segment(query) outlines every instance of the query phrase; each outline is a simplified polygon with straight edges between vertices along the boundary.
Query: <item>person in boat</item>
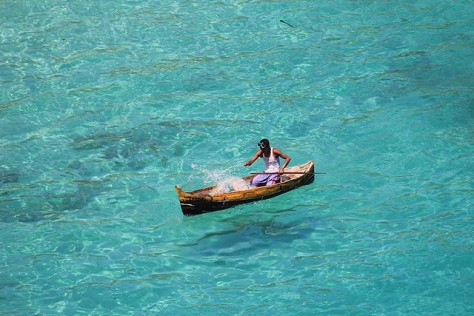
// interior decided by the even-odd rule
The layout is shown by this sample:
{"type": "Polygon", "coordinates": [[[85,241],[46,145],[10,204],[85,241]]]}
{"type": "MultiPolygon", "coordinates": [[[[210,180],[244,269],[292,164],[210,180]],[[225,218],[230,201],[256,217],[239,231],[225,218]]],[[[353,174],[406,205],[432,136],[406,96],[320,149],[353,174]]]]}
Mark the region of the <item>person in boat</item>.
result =
{"type": "Polygon", "coordinates": [[[260,156],[263,160],[265,165],[265,170],[264,172],[269,174],[258,174],[251,180],[250,185],[253,186],[262,186],[275,184],[280,182],[280,177],[286,167],[289,163],[291,159],[290,157],[276,148],[271,147],[268,139],[263,139],[258,143],[259,149],[251,159],[244,163],[244,166],[251,166],[260,156]],[[280,157],[285,159],[283,165],[280,165],[280,157]]]}

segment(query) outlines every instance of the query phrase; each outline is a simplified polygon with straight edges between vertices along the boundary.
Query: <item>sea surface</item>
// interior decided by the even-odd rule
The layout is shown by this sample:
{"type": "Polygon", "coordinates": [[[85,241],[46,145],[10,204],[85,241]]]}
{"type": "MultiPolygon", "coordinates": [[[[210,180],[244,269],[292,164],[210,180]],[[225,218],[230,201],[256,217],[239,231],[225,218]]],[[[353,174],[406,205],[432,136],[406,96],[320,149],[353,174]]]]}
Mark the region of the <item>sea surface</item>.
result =
{"type": "Polygon", "coordinates": [[[406,1],[160,0],[40,0],[0,0],[0,315],[474,315],[474,1],[406,1]],[[290,166],[314,160],[318,174],[314,183],[273,199],[193,217],[183,217],[174,185],[190,190],[263,169],[262,160],[244,168],[263,137],[292,158],[290,166]]]}

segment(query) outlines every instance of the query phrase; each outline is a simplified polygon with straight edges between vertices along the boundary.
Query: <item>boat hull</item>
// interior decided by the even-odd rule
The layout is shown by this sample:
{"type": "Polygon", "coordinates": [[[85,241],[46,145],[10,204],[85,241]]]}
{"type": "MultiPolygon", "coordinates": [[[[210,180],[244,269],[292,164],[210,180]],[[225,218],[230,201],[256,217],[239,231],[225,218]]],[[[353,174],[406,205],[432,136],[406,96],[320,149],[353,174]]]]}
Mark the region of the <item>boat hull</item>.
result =
{"type": "MultiPolygon", "coordinates": [[[[305,164],[286,169],[286,172],[291,172],[292,170],[299,171],[300,174],[290,175],[281,183],[272,185],[259,187],[241,191],[237,191],[214,195],[209,194],[214,187],[210,187],[189,192],[185,192],[176,185],[176,190],[179,198],[182,211],[184,215],[189,216],[198,215],[204,213],[222,210],[243,204],[269,199],[295,189],[301,186],[314,182],[314,163],[310,161],[305,164]]],[[[253,176],[243,178],[248,182],[253,176]]]]}

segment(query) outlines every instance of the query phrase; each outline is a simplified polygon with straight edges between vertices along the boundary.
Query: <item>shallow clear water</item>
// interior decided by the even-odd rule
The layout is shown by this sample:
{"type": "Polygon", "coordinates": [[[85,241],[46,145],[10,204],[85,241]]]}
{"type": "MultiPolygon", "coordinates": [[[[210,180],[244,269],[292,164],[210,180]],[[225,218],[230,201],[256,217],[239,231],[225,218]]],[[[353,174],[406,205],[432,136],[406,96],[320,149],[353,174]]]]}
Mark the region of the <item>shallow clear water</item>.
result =
{"type": "Polygon", "coordinates": [[[474,99],[474,5],[472,1],[247,1],[3,1],[0,7],[0,314],[34,315],[75,314],[217,314],[472,315],[474,291],[473,207],[474,99]],[[293,166],[314,159],[321,174],[313,184],[270,200],[205,215],[183,218],[173,185],[189,190],[261,169],[261,161],[246,169],[242,164],[253,155],[262,136],[292,157],[293,166]]]}

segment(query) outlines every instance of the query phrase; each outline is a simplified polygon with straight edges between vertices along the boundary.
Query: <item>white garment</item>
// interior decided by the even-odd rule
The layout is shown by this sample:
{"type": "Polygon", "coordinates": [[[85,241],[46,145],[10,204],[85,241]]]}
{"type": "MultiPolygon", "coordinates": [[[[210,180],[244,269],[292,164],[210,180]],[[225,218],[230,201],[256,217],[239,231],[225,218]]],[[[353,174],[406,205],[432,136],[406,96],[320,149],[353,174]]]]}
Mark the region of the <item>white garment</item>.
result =
{"type": "Polygon", "coordinates": [[[265,171],[263,171],[267,173],[272,172],[278,172],[280,168],[280,162],[279,157],[275,157],[273,153],[273,148],[271,148],[270,156],[269,157],[265,157],[262,152],[262,157],[264,161],[265,167],[265,171]]]}

